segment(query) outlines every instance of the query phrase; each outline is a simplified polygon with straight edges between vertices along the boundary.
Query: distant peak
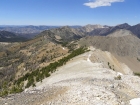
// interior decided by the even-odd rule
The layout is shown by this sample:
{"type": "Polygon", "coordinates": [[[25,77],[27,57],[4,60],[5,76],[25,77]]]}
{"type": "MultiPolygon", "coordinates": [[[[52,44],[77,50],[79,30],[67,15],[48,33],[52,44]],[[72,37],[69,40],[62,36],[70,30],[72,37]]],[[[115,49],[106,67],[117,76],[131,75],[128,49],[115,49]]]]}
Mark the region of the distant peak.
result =
{"type": "Polygon", "coordinates": [[[120,24],[114,27],[119,27],[121,29],[127,29],[131,27],[128,23],[122,23],[124,24],[120,24]]]}
{"type": "Polygon", "coordinates": [[[124,24],[120,24],[123,25],[130,25],[127,23],[122,23],[124,24]]]}
{"type": "Polygon", "coordinates": [[[70,29],[70,27],[68,26],[64,26],[60,28],[64,29],[70,29]]]}
{"type": "Polygon", "coordinates": [[[114,32],[106,36],[113,37],[118,37],[129,36],[131,36],[129,35],[134,36],[131,31],[124,29],[119,29],[114,32]]]}
{"type": "Polygon", "coordinates": [[[127,23],[123,23],[123,24],[116,25],[119,26],[132,26],[127,23]]]}
{"type": "Polygon", "coordinates": [[[93,24],[95,25],[89,24],[88,24],[84,27],[100,27],[98,28],[103,27],[102,25],[98,24],[93,24]]]}
{"type": "Polygon", "coordinates": [[[69,28],[68,24],[67,26],[63,26],[62,28],[69,28]]]}

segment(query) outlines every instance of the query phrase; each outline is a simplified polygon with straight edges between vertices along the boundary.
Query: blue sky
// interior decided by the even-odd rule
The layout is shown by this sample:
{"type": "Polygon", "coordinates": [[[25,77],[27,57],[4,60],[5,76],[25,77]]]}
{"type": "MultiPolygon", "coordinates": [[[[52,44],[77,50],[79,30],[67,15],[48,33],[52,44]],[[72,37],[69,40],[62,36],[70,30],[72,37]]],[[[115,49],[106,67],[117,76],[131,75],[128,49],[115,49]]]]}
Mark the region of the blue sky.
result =
{"type": "Polygon", "coordinates": [[[115,25],[123,23],[129,23],[130,25],[134,25],[140,23],[140,0],[0,0],[0,25],[81,25],[92,24],[111,25],[115,25]]]}

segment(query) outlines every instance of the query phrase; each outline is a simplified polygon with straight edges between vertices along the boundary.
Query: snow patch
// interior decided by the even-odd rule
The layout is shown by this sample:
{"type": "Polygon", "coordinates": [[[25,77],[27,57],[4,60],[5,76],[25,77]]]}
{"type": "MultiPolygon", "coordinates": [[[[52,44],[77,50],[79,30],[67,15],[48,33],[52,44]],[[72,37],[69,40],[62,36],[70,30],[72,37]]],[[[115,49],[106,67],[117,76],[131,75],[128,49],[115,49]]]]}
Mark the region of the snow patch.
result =
{"type": "Polygon", "coordinates": [[[122,76],[123,74],[119,72],[117,72],[117,76],[122,76]]]}
{"type": "Polygon", "coordinates": [[[62,49],[65,50],[64,46],[62,49]]]}
{"type": "Polygon", "coordinates": [[[133,105],[140,105],[140,98],[137,98],[130,100],[130,104],[133,105]]]}
{"type": "Polygon", "coordinates": [[[89,59],[91,55],[92,54],[89,54],[87,60],[89,62],[91,62],[91,60],[89,59]]]}

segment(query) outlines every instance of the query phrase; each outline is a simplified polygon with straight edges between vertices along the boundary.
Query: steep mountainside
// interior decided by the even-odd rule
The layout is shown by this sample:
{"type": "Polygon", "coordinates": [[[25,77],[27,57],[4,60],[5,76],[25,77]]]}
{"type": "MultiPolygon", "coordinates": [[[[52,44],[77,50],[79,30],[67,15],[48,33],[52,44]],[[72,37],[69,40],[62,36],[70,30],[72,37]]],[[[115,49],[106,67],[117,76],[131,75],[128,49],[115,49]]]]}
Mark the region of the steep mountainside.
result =
{"type": "Polygon", "coordinates": [[[5,46],[4,43],[0,46],[4,49],[1,49],[0,52],[0,71],[6,78],[8,74],[10,75],[12,75],[7,78],[10,78],[13,75],[17,75],[17,77],[22,75],[28,71],[36,69],[44,66],[49,62],[58,58],[59,57],[64,56],[68,51],[68,49],[61,46],[61,44],[59,44],[54,41],[55,39],[48,37],[41,36],[36,38],[35,38],[26,42],[21,43],[17,43],[10,45],[6,48],[3,48],[5,46]],[[14,74],[15,72],[16,70],[16,74],[14,74]],[[11,74],[7,73],[10,72],[11,74]],[[11,68],[13,69],[10,69],[11,68]]]}
{"type": "Polygon", "coordinates": [[[116,54],[120,56],[131,56],[136,57],[140,56],[140,39],[138,38],[129,31],[127,30],[122,29],[115,31],[116,32],[110,34],[106,36],[96,36],[92,37],[92,36],[81,39],[79,43],[83,45],[92,45],[96,47],[97,48],[99,48],[104,51],[109,51],[116,54]]]}
{"type": "MultiPolygon", "coordinates": [[[[76,48],[76,45],[69,44],[69,40],[70,41],[74,41],[81,38],[82,36],[82,34],[76,30],[66,26],[67,27],[63,27],[49,30],[44,31],[33,39],[22,43],[9,44],[9,46],[4,44],[3,42],[0,47],[1,48],[0,53],[0,90],[3,85],[3,81],[7,81],[8,82],[7,86],[9,84],[13,84],[13,80],[14,81],[25,75],[25,74],[33,72],[34,70],[41,69],[46,66],[53,62],[54,62],[62,58],[76,48]],[[67,45],[65,44],[68,44],[68,46],[67,47],[63,47],[67,45]]],[[[12,38],[17,36],[11,33],[11,37],[7,36],[5,37],[9,38],[12,38]]],[[[6,33],[4,30],[3,33],[6,33]]]]}
{"type": "Polygon", "coordinates": [[[116,31],[115,32],[110,34],[106,36],[90,36],[83,38],[79,41],[79,44],[85,46],[93,46],[100,49],[104,51],[108,51],[112,53],[117,59],[127,65],[128,65],[128,66],[132,71],[136,72],[140,72],[139,68],[140,68],[139,60],[140,56],[140,39],[135,36],[136,35],[132,34],[133,33],[127,30],[121,29],[116,31]]]}
{"type": "Polygon", "coordinates": [[[135,34],[136,36],[140,38],[140,24],[136,24],[138,25],[135,25],[129,28],[129,30],[135,34]]]}
{"type": "Polygon", "coordinates": [[[81,38],[85,35],[81,32],[80,32],[73,28],[71,28],[67,26],[59,28],[48,30],[47,30],[41,33],[40,35],[45,35],[43,36],[48,35],[51,37],[58,39],[60,41],[64,41],[64,42],[76,40],[81,38]]]}
{"type": "Polygon", "coordinates": [[[92,36],[98,35],[105,36],[113,32],[114,32],[119,29],[127,29],[131,27],[129,24],[125,23],[123,24],[121,24],[116,26],[108,27],[110,26],[103,28],[99,28],[89,32],[88,34],[92,36]]]}
{"type": "Polygon", "coordinates": [[[0,31],[0,42],[17,42],[26,41],[27,39],[16,35],[13,33],[5,31],[0,31]]]}
{"type": "MultiPolygon", "coordinates": [[[[70,41],[74,41],[82,37],[82,35],[78,32],[68,27],[63,27],[61,28],[53,29],[44,31],[36,37],[34,39],[21,43],[16,43],[6,48],[2,47],[3,49],[4,50],[0,50],[0,89],[3,89],[3,86],[6,86],[2,83],[5,83],[7,88],[4,88],[8,90],[9,90],[7,86],[11,85],[11,89],[14,83],[15,84],[16,81],[16,89],[18,88],[18,91],[22,91],[21,87],[27,87],[31,86],[31,81],[33,82],[34,80],[28,80],[27,83],[25,81],[25,86],[22,86],[23,82],[23,80],[19,87],[19,80],[20,82],[22,77],[27,78],[29,75],[29,73],[33,73],[31,74],[33,75],[35,71],[41,73],[45,71],[43,71],[44,67],[45,67],[49,65],[55,67],[57,64],[54,62],[62,59],[62,61],[59,65],[62,63],[65,62],[65,56],[67,56],[75,49],[77,45],[75,44],[69,43],[70,41]],[[41,69],[42,71],[42,72],[40,71],[41,69]],[[68,44],[67,46],[65,45],[68,44]]],[[[45,77],[49,76],[50,71],[46,71],[46,74],[42,73],[44,74],[38,75],[38,76],[34,82],[39,81],[45,77]]],[[[0,95],[6,93],[2,93],[5,91],[0,90],[0,95]]],[[[75,57],[75,54],[71,55],[73,56],[74,55],[75,57]]]]}

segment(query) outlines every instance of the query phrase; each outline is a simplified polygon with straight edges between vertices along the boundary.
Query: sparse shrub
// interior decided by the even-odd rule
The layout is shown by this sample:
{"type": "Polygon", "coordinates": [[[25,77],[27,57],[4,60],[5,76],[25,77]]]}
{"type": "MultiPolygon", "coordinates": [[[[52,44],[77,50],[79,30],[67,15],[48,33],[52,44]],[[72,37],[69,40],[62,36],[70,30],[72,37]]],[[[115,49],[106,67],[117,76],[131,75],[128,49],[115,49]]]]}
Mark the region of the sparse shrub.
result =
{"type": "Polygon", "coordinates": [[[139,58],[138,58],[137,59],[139,62],[140,60],[139,58]]]}
{"type": "Polygon", "coordinates": [[[45,62],[47,58],[43,56],[41,60],[41,63],[45,62]]]}
{"type": "Polygon", "coordinates": [[[115,71],[114,66],[113,64],[112,67],[108,61],[108,67],[114,71],[115,71]]]}
{"type": "Polygon", "coordinates": [[[109,62],[108,61],[108,66],[111,70],[112,69],[109,62]]]}
{"type": "Polygon", "coordinates": [[[36,77],[36,82],[39,82],[39,76],[36,77]]]}
{"type": "Polygon", "coordinates": [[[14,93],[18,93],[23,91],[22,86],[18,87],[19,86],[13,86],[9,93],[11,94],[14,93]]]}
{"type": "Polygon", "coordinates": [[[112,69],[110,65],[109,64],[109,68],[112,69]]]}
{"type": "Polygon", "coordinates": [[[134,73],[134,75],[140,76],[140,73],[134,73]]]}
{"type": "Polygon", "coordinates": [[[121,75],[118,75],[118,76],[113,79],[117,80],[121,80],[121,75]]]}
{"type": "Polygon", "coordinates": [[[35,87],[36,87],[35,83],[34,82],[32,86],[35,87]]]}
{"type": "Polygon", "coordinates": [[[7,96],[8,95],[8,91],[6,90],[5,90],[1,92],[0,96],[7,96]]]}
{"type": "Polygon", "coordinates": [[[108,63],[108,67],[110,65],[109,61],[108,63]]]}

